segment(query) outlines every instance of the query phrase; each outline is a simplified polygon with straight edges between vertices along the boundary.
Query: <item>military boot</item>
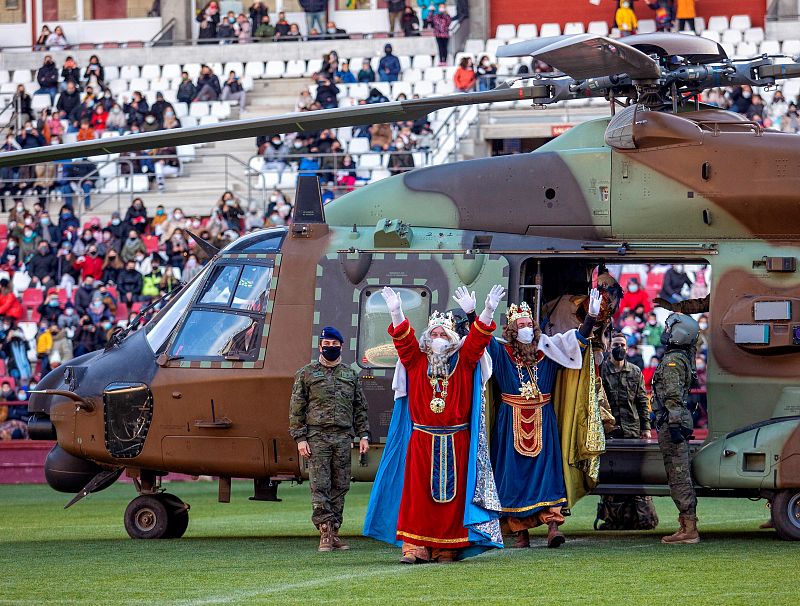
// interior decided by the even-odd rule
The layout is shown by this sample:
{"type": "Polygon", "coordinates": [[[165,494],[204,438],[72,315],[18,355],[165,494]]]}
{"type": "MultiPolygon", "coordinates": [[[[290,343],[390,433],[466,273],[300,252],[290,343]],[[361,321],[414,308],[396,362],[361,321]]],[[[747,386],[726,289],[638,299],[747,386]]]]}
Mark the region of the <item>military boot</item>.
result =
{"type": "Polygon", "coordinates": [[[431,559],[438,563],[452,563],[456,561],[458,550],[452,549],[440,549],[436,548],[432,550],[431,559]]]}
{"type": "Polygon", "coordinates": [[[333,527],[331,534],[332,544],[333,550],[349,550],[349,545],[341,539],[339,535],[339,531],[338,527],[333,527]]]}
{"type": "Polygon", "coordinates": [[[320,541],[318,549],[319,552],[329,552],[333,550],[332,530],[329,523],[323,523],[319,525],[320,537],[320,541]]]}
{"type": "Polygon", "coordinates": [[[514,533],[515,539],[512,548],[530,548],[530,537],[528,529],[527,529],[514,533]]]}
{"type": "Polygon", "coordinates": [[[695,544],[701,542],[697,528],[697,516],[679,515],[679,521],[680,527],[677,532],[667,537],[663,537],[661,542],[665,544],[695,544]]]}
{"type": "Polygon", "coordinates": [[[565,538],[564,534],[560,532],[558,522],[549,522],[548,527],[547,544],[548,548],[557,548],[561,546],[565,542],[565,538]]]}

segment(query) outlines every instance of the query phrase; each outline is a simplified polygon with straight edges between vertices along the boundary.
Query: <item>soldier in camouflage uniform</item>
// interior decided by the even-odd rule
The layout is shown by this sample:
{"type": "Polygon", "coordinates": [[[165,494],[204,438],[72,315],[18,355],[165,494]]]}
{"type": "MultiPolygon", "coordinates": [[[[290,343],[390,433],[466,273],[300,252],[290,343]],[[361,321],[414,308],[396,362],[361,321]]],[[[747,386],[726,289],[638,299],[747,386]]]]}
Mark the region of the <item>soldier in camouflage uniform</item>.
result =
{"type": "MultiPolygon", "coordinates": [[[[603,362],[600,369],[603,389],[609,402],[610,408],[617,425],[607,436],[616,439],[650,439],[650,409],[644,383],[642,372],[639,368],[625,359],[627,344],[626,336],[621,333],[615,333],[610,340],[610,353],[603,362]]],[[[595,528],[602,521],[599,530],[653,530],[659,522],[651,497],[639,495],[604,495],[600,501],[595,528]]]]}
{"type": "Polygon", "coordinates": [[[290,403],[290,433],[297,442],[299,454],[308,459],[313,508],[312,521],[320,532],[319,551],[345,550],[350,548],[339,536],[345,498],[351,479],[351,450],[353,439],[356,435],[360,437],[359,453],[364,454],[369,450],[369,428],[366,399],[357,372],[341,363],[341,347],[344,339],[339,331],[331,327],[324,327],[320,337],[320,358],[300,369],[296,375],[290,403]]]}
{"type": "Polygon", "coordinates": [[[693,426],[692,417],[686,405],[687,396],[694,379],[692,359],[699,331],[698,324],[689,316],[673,312],[666,320],[661,342],[667,347],[664,355],[654,374],[652,382],[656,409],[656,422],[659,444],[664,460],[671,495],[680,513],[679,517],[680,529],[672,535],[661,539],[664,544],[693,544],[701,541],[697,529],[696,505],[697,501],[690,472],[689,450],[687,440],[691,435],[693,426]]]}

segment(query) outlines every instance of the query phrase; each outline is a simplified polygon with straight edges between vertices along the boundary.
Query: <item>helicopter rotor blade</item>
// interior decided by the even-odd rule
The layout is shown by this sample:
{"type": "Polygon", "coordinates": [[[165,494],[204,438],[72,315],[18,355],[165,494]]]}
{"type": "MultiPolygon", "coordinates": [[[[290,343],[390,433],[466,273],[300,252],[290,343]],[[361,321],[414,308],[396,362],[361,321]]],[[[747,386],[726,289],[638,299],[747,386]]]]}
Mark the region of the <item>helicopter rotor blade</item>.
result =
{"type": "Polygon", "coordinates": [[[632,80],[650,80],[659,78],[662,74],[658,64],[654,59],[635,48],[618,40],[592,34],[578,34],[578,35],[554,37],[552,43],[544,46],[537,40],[513,44],[498,48],[498,57],[512,57],[529,55],[546,63],[577,80],[622,74],[627,74],[632,80]]]}
{"type": "Polygon", "coordinates": [[[197,143],[238,139],[266,135],[281,134],[378,123],[414,120],[441,109],[458,106],[549,97],[549,88],[543,84],[528,87],[468,93],[461,93],[423,99],[406,100],[288,114],[271,117],[229,121],[217,124],[141,133],[97,140],[0,153],[0,167],[14,166],[97,155],[177,146],[197,143]]]}
{"type": "Polygon", "coordinates": [[[183,231],[188,234],[197,244],[208,256],[210,258],[214,257],[218,253],[220,249],[216,247],[190,230],[186,229],[183,231]]]}

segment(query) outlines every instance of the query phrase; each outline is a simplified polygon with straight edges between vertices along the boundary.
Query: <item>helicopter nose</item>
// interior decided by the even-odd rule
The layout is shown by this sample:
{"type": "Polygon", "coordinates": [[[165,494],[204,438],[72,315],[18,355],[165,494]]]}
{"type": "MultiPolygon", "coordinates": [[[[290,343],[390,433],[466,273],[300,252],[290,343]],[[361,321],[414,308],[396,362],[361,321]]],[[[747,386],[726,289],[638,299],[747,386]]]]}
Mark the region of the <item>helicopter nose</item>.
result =
{"type": "Polygon", "coordinates": [[[78,493],[90,481],[104,469],[94,463],[74,456],[62,449],[59,445],[55,445],[48,455],[45,462],[45,475],[48,485],[58,491],[68,493],[78,493]]]}

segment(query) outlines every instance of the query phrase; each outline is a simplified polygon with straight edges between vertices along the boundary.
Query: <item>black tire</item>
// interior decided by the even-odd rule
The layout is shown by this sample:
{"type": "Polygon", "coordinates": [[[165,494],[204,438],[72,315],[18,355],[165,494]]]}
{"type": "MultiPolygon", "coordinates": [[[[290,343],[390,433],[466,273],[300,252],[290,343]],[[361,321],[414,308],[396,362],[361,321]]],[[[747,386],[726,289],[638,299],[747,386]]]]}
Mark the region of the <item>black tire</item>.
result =
{"type": "Polygon", "coordinates": [[[164,493],[158,496],[164,501],[167,508],[169,519],[168,524],[169,528],[165,538],[181,538],[187,529],[189,521],[189,506],[178,497],[168,493],[164,493]]]}
{"type": "Polygon", "coordinates": [[[772,502],[771,514],[775,529],[781,539],[786,540],[800,540],[800,489],[790,489],[778,493],[774,498],[772,502]]]}
{"type": "Polygon", "coordinates": [[[138,539],[159,539],[164,538],[168,535],[170,517],[165,502],[157,495],[142,495],[132,500],[126,509],[124,517],[125,528],[131,538],[138,539]]]}

